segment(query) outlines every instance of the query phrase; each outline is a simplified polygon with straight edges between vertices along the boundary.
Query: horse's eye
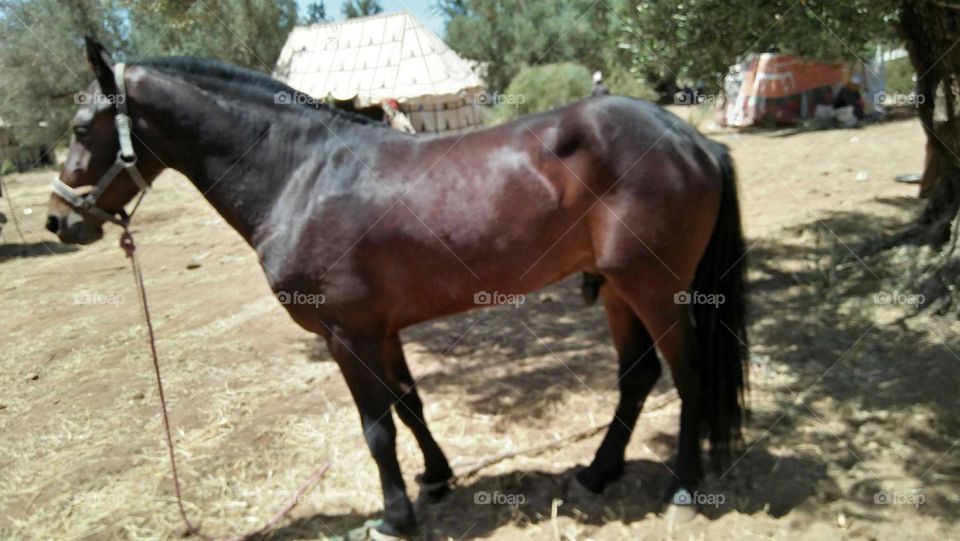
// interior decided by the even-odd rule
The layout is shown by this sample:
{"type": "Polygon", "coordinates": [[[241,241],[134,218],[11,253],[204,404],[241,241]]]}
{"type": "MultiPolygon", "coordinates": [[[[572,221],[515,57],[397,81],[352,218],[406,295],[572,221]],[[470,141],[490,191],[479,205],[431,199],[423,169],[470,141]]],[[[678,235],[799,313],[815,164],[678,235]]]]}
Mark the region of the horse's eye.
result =
{"type": "Polygon", "coordinates": [[[73,131],[75,135],[79,140],[89,135],[90,131],[89,127],[85,125],[77,125],[73,127],[73,131]]]}

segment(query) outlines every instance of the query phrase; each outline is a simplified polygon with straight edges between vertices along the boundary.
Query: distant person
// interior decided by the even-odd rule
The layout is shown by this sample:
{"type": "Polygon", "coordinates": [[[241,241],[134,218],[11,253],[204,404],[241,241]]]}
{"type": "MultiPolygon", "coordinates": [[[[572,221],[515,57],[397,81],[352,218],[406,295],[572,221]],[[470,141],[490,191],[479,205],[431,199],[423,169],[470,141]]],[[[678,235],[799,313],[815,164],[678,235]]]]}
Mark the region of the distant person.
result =
{"type": "Polygon", "coordinates": [[[693,103],[698,104],[706,103],[708,97],[706,93],[706,88],[702,81],[697,81],[694,90],[693,88],[694,95],[694,99],[693,103]]]}
{"type": "Polygon", "coordinates": [[[381,106],[384,112],[384,121],[389,124],[392,128],[405,133],[414,134],[416,131],[409,119],[402,111],[396,99],[387,99],[382,102],[381,106]]]}
{"type": "Polygon", "coordinates": [[[601,71],[595,71],[593,75],[594,87],[591,93],[591,97],[610,95],[611,93],[609,89],[603,82],[603,76],[601,71]]]}
{"type": "Polygon", "coordinates": [[[834,109],[839,109],[845,107],[853,107],[854,115],[858,120],[863,120],[865,116],[863,99],[860,92],[862,81],[860,75],[853,75],[835,97],[833,105],[834,109]]]}

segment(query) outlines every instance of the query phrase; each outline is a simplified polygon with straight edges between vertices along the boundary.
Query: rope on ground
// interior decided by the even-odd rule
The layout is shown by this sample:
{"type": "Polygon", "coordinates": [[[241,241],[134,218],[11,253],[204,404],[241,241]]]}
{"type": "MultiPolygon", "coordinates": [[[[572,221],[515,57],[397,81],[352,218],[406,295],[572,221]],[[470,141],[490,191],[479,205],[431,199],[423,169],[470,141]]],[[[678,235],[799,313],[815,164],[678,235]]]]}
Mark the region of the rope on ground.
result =
{"type": "MultiPolygon", "coordinates": [[[[155,337],[150,314],[142,272],[136,253],[136,247],[131,232],[125,228],[120,240],[120,245],[130,261],[147,331],[153,366],[156,381],[173,485],[180,516],[185,527],[185,536],[194,535],[206,541],[215,541],[215,539],[202,533],[199,524],[192,523],[186,512],[181,490],[181,484],[178,474],[167,406],[156,347],[155,337]]],[[[249,533],[229,539],[229,541],[242,541],[260,537],[265,533],[275,528],[283,518],[287,516],[300,501],[304,494],[320,482],[329,468],[329,463],[325,463],[294,493],[274,516],[261,528],[249,533]]]]}

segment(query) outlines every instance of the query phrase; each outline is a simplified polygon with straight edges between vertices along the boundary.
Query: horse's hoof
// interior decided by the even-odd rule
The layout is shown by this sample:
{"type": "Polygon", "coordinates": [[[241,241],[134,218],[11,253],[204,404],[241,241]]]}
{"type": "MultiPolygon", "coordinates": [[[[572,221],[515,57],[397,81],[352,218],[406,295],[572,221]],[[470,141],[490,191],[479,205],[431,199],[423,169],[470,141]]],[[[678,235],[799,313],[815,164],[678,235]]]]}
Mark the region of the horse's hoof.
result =
{"type": "Polygon", "coordinates": [[[376,541],[399,541],[407,539],[407,536],[397,531],[380,519],[373,519],[365,522],[361,527],[351,530],[342,538],[336,538],[345,541],[365,541],[369,540],[376,541]]]}
{"type": "Polygon", "coordinates": [[[578,468],[571,483],[571,490],[578,487],[594,496],[602,494],[606,483],[596,475],[593,471],[588,468],[578,468]]]}
{"type": "Polygon", "coordinates": [[[415,479],[420,488],[418,500],[422,498],[431,503],[440,501],[452,491],[454,478],[453,477],[437,482],[424,482],[422,475],[417,475],[415,479]]]}
{"type": "Polygon", "coordinates": [[[618,480],[623,476],[624,470],[623,464],[621,463],[613,469],[602,472],[597,472],[594,468],[590,467],[579,468],[575,474],[575,479],[584,487],[588,490],[598,495],[602,493],[607,485],[618,480]]]}
{"type": "Polygon", "coordinates": [[[582,504],[586,505],[590,502],[596,501],[599,494],[585,486],[575,475],[571,480],[567,489],[566,500],[567,501],[573,504],[582,504]]]}
{"type": "Polygon", "coordinates": [[[395,535],[383,532],[375,527],[371,527],[369,530],[369,537],[371,541],[403,541],[407,537],[399,535],[395,535]]]}

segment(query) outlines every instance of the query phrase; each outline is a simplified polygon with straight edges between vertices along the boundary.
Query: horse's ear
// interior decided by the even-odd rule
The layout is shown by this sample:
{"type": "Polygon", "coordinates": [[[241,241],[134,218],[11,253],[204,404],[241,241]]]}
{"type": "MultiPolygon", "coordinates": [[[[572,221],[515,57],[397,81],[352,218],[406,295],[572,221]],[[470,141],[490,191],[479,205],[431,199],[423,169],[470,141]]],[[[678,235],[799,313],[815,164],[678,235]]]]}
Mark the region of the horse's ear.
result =
{"type": "Polygon", "coordinates": [[[85,40],[87,59],[100,85],[101,91],[105,94],[111,94],[116,92],[116,85],[113,72],[113,62],[109,54],[103,45],[98,42],[92,37],[86,35],[85,40]]]}

